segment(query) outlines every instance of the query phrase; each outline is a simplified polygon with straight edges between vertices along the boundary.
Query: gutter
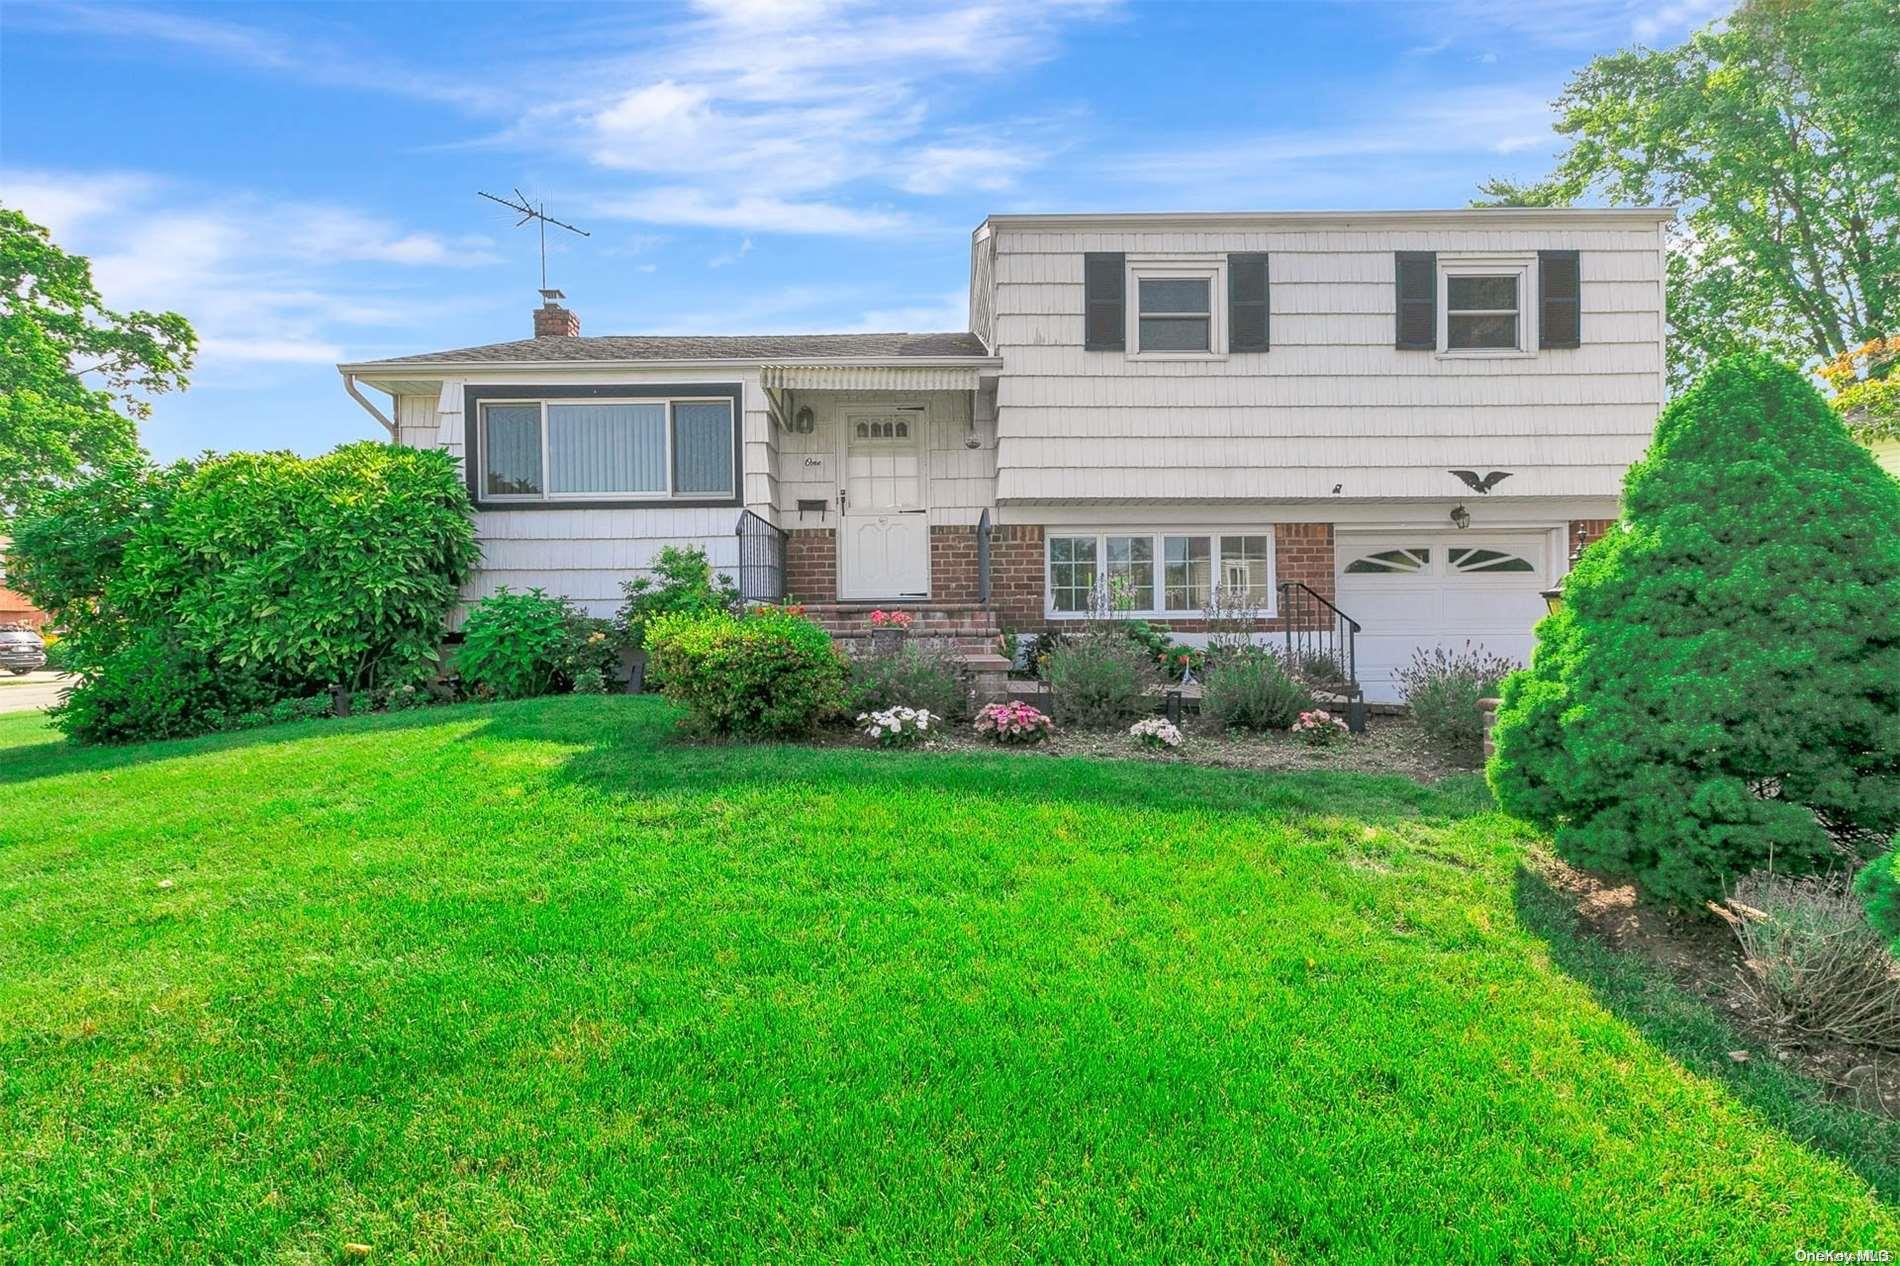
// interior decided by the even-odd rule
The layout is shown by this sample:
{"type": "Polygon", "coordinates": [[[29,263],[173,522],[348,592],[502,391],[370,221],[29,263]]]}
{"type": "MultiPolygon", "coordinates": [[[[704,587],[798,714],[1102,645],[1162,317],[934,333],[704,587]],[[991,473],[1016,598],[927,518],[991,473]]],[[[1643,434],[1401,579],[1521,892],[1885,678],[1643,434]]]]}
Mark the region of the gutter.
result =
{"type": "Polygon", "coordinates": [[[339,366],[346,392],[353,399],[385,428],[393,442],[397,437],[397,425],[377,407],[373,402],[363,395],[356,382],[355,374],[350,366],[339,366]]]}
{"type": "Polygon", "coordinates": [[[1602,223],[1650,224],[1675,218],[1676,208],[1668,206],[1642,207],[1490,207],[1428,210],[1090,213],[1002,214],[987,216],[981,227],[1070,229],[1081,228],[1148,230],[1170,227],[1207,227],[1237,229],[1296,229],[1304,226],[1335,227],[1353,224],[1432,225],[1602,223]]]}
{"type": "Polygon", "coordinates": [[[836,358],[778,357],[763,359],[578,359],[505,361],[471,360],[374,362],[341,364],[336,366],[348,382],[356,376],[371,373],[390,376],[419,372],[426,373],[443,372],[460,377],[477,375],[487,371],[560,370],[700,369],[718,371],[754,369],[772,365],[855,368],[958,368],[999,369],[1004,365],[1001,357],[895,357],[836,358]]]}

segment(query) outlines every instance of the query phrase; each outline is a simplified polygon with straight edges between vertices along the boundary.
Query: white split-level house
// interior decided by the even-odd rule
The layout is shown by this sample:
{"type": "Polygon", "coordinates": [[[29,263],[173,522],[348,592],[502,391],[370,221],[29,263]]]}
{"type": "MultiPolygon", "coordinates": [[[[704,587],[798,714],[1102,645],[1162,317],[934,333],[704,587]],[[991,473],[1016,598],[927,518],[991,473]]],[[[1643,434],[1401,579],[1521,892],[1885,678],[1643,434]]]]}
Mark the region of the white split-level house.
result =
{"type": "Polygon", "coordinates": [[[1395,698],[1394,671],[1422,647],[1471,643],[1520,659],[1579,538],[1600,534],[1617,516],[1621,478],[1645,447],[1665,395],[1665,209],[1532,209],[1373,212],[995,215],[975,229],[967,332],[707,337],[585,336],[557,293],[534,313],[535,338],[340,366],[347,390],[405,444],[446,448],[465,464],[483,560],[464,597],[537,586],[607,615],[662,545],[698,544],[753,597],[794,599],[837,621],[861,604],[911,603],[988,619],[1003,630],[1042,630],[1084,618],[1097,587],[1114,578],[1138,613],[1194,642],[1215,588],[1243,592],[1268,630],[1336,618],[1354,623],[1355,672],[1371,701],[1395,698]]]}

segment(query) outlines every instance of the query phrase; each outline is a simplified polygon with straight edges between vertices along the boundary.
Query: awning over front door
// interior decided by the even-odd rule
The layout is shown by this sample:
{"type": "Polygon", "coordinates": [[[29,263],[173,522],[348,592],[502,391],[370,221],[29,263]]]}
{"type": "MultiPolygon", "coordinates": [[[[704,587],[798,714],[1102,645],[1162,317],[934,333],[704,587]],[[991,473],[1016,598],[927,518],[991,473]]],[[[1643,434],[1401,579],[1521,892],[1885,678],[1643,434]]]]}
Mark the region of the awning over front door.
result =
{"type": "Polygon", "coordinates": [[[762,386],[769,389],[875,391],[975,391],[978,386],[978,368],[973,366],[859,366],[768,364],[761,367],[762,386]]]}

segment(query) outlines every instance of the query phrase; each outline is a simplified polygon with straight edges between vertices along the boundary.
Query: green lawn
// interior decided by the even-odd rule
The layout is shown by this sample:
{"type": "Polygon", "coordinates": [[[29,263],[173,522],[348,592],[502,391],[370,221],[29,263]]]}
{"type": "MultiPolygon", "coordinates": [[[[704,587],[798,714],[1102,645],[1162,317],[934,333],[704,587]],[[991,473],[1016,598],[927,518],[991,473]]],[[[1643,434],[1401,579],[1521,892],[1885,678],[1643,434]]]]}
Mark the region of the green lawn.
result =
{"type": "Polygon", "coordinates": [[[691,1261],[1792,1260],[1796,1248],[1900,1248],[1900,1131],[1821,1100],[1764,1056],[1731,1065],[1721,1025],[1668,987],[1568,934],[1556,901],[1519,862],[1535,839],[1493,811],[1476,777],[1433,788],[1347,774],[1282,777],[1144,763],[677,745],[657,701],[573,698],[292,726],[224,738],[91,752],[64,747],[36,716],[0,716],[0,1261],[332,1261],[360,1241],[377,1261],[691,1261]]]}

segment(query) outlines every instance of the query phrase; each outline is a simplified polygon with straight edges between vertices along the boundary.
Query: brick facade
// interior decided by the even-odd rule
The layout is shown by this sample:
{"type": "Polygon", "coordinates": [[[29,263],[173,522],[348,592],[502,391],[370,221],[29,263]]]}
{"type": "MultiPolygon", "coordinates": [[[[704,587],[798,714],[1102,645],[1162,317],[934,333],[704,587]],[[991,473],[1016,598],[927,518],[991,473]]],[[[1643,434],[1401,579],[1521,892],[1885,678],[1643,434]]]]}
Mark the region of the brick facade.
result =
{"type": "Polygon", "coordinates": [[[812,603],[835,601],[838,593],[836,536],[833,528],[788,529],[785,544],[787,597],[789,601],[812,603]]]}
{"type": "Polygon", "coordinates": [[[976,604],[979,600],[979,570],[976,531],[975,526],[932,526],[929,531],[930,565],[930,595],[933,602],[949,604],[976,604]]]}
{"type": "Polygon", "coordinates": [[[1044,530],[1041,525],[1001,525],[994,528],[991,541],[992,593],[991,606],[1001,627],[1006,631],[1037,630],[1045,625],[1045,575],[1044,530]]]}
{"type": "Polygon", "coordinates": [[[48,617],[33,606],[24,595],[0,585],[0,627],[12,624],[22,624],[35,628],[41,628],[47,623],[48,617]]]}
{"type": "Polygon", "coordinates": [[[1609,531],[1615,524],[1616,520],[1570,520],[1568,536],[1570,553],[1573,557],[1583,545],[1594,542],[1609,531]]]}

